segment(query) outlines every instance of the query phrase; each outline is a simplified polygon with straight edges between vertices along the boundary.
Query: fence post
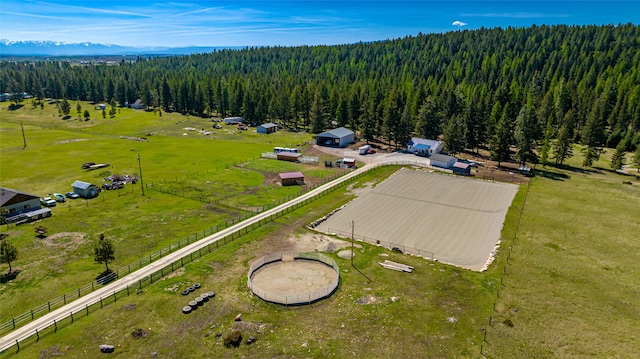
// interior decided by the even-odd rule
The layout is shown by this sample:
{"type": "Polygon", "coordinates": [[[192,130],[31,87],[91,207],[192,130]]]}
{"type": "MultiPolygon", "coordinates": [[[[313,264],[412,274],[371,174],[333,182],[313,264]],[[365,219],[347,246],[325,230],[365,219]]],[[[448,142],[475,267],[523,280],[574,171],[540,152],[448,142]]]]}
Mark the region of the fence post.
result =
{"type": "Polygon", "coordinates": [[[74,320],[73,313],[71,310],[70,314],[71,318],[71,322],[73,325],[74,320]]]}
{"type": "Polygon", "coordinates": [[[17,352],[21,351],[20,350],[19,341],[16,339],[17,352]]]}
{"type": "Polygon", "coordinates": [[[66,306],[66,294],[63,294],[63,301],[66,306]]]}
{"type": "Polygon", "coordinates": [[[15,318],[12,318],[12,322],[13,328],[14,330],[16,326],[15,325],[15,318]]]}
{"type": "Polygon", "coordinates": [[[92,281],[91,283],[92,291],[94,291],[94,282],[92,281]]]}
{"type": "Polygon", "coordinates": [[[52,311],[51,310],[51,306],[49,301],[47,302],[48,306],[48,312],[52,311]]]}
{"type": "Polygon", "coordinates": [[[34,317],[33,309],[30,310],[32,319],[33,321],[34,317]]]}
{"type": "Polygon", "coordinates": [[[89,311],[88,304],[85,304],[87,316],[89,315],[89,311]]]}
{"type": "Polygon", "coordinates": [[[114,302],[118,301],[117,300],[116,291],[113,292],[114,302]]]}
{"type": "Polygon", "coordinates": [[[78,290],[78,297],[81,297],[81,292],[79,287],[78,290]]]}
{"type": "Polygon", "coordinates": [[[103,301],[101,296],[100,298],[101,310],[103,307],[103,301]]]}
{"type": "Polygon", "coordinates": [[[54,333],[57,332],[57,323],[55,319],[54,320],[54,333]]]}
{"type": "Polygon", "coordinates": [[[129,293],[129,288],[128,284],[126,288],[127,290],[127,296],[131,295],[129,293]]]}

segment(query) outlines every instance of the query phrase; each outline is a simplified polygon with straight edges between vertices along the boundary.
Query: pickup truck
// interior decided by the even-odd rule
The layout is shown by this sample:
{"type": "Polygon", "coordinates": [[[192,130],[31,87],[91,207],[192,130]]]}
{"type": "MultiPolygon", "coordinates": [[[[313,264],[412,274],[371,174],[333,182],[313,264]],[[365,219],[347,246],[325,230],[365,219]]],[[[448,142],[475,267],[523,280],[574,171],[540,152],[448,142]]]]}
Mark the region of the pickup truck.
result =
{"type": "Polygon", "coordinates": [[[48,207],[55,207],[57,203],[56,202],[55,200],[50,197],[45,197],[40,199],[41,205],[48,207]]]}

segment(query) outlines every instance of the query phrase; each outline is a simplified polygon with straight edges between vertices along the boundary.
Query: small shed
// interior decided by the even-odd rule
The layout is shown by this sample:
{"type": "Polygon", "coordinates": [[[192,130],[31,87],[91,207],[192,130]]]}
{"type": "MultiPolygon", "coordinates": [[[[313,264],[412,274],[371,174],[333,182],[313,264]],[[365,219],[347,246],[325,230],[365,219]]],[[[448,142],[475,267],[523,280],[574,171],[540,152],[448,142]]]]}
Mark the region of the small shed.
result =
{"type": "Polygon", "coordinates": [[[471,166],[469,163],[459,162],[455,162],[452,167],[453,173],[463,175],[471,175],[471,166]]]}
{"type": "Polygon", "coordinates": [[[276,132],[278,129],[277,125],[273,123],[266,123],[258,126],[257,125],[256,132],[259,133],[268,134],[276,132]]]}
{"type": "Polygon", "coordinates": [[[299,157],[302,155],[300,153],[288,152],[280,152],[276,155],[278,160],[288,161],[293,162],[297,162],[299,157]]]}
{"type": "Polygon", "coordinates": [[[344,127],[340,127],[333,130],[321,133],[316,136],[316,144],[319,145],[331,147],[345,147],[355,141],[355,135],[353,131],[349,130],[344,127]]]}
{"type": "Polygon", "coordinates": [[[134,103],[130,105],[130,108],[135,109],[146,109],[146,105],[143,104],[141,99],[137,99],[134,103]]]}
{"type": "Polygon", "coordinates": [[[243,122],[243,118],[241,117],[228,117],[223,119],[224,123],[228,125],[235,125],[240,124],[243,122]]]}
{"type": "Polygon", "coordinates": [[[294,185],[304,185],[304,175],[300,172],[282,172],[284,173],[279,173],[279,177],[283,186],[294,185]]]}
{"type": "Polygon", "coordinates": [[[448,169],[451,169],[456,162],[457,160],[456,158],[451,156],[440,154],[435,154],[430,157],[430,162],[431,166],[436,167],[448,169]]]}
{"type": "Polygon", "coordinates": [[[94,185],[87,182],[76,180],[72,185],[73,191],[81,197],[87,199],[94,198],[98,196],[98,188],[94,185]]]}

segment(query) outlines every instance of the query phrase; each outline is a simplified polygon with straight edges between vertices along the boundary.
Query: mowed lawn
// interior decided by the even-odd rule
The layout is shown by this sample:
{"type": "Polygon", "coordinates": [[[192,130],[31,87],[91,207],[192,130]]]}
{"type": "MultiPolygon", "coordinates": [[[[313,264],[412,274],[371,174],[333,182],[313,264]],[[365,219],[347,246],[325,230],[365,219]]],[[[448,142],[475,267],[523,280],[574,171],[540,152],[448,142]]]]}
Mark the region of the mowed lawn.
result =
{"type": "MultiPolygon", "coordinates": [[[[494,323],[487,335],[487,353],[493,358],[640,358],[640,270],[638,264],[640,252],[640,181],[638,177],[621,175],[611,172],[608,167],[610,150],[596,165],[596,170],[583,172],[579,168],[567,169],[548,169],[558,180],[538,176],[531,182],[518,233],[504,279],[505,287],[500,291],[494,323]]],[[[581,160],[579,155],[571,161],[577,167],[581,160]]]]}

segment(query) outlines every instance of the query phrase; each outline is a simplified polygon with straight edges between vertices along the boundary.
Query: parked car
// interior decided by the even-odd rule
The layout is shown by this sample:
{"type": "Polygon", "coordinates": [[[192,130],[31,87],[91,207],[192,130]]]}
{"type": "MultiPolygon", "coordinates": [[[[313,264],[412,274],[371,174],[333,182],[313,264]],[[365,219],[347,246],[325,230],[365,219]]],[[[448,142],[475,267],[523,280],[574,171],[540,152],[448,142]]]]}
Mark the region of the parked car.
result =
{"type": "Polygon", "coordinates": [[[67,198],[74,199],[80,198],[80,197],[77,193],[73,192],[68,192],[65,194],[67,198]]]}
{"type": "Polygon", "coordinates": [[[57,203],[56,203],[55,199],[54,201],[51,197],[45,197],[40,199],[41,205],[48,207],[55,207],[57,203]]]}
{"type": "Polygon", "coordinates": [[[60,202],[62,203],[66,202],[65,197],[65,196],[59,193],[54,193],[53,196],[56,202],[60,202]]]}

